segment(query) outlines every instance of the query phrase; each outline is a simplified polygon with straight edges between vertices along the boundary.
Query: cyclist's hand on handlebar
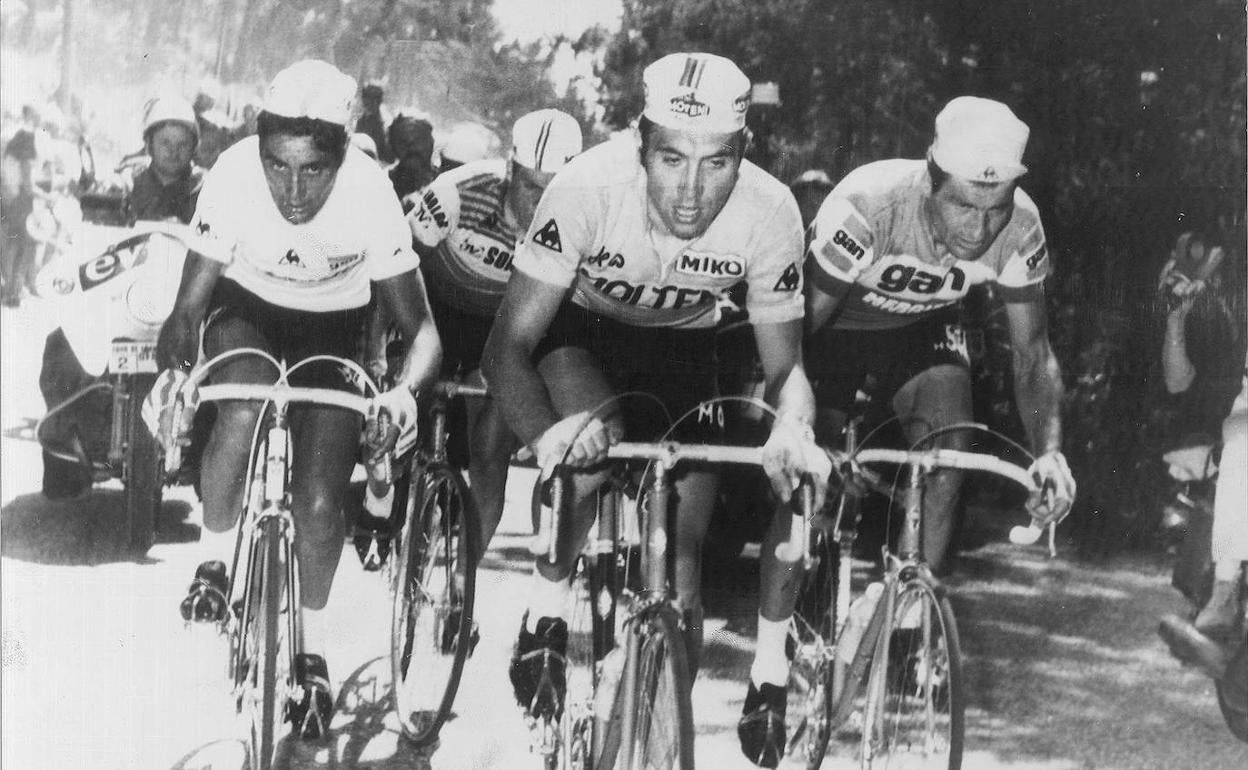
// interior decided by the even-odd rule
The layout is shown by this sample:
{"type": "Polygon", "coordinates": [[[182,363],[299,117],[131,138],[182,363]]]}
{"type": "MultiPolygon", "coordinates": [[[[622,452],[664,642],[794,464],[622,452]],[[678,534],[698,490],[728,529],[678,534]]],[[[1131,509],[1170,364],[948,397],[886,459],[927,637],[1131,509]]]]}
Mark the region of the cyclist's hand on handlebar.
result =
{"type": "Polygon", "coordinates": [[[769,437],[763,448],[762,466],[776,493],[784,503],[789,501],[802,474],[809,474],[813,484],[814,498],[814,510],[819,511],[824,503],[828,481],[832,468],[832,462],[827,453],[814,442],[814,435],[810,426],[791,417],[782,415],[776,419],[769,437]]]}
{"type": "MultiPolygon", "coordinates": [[[[414,396],[406,386],[399,385],[378,395],[373,402],[376,412],[384,411],[390,417],[390,428],[396,437],[393,449],[396,456],[404,455],[416,442],[418,433],[418,407],[414,396]]],[[[383,421],[378,421],[376,414],[366,421],[365,431],[366,441],[370,446],[388,444],[388,436],[383,437],[378,435],[378,431],[387,431],[383,421]]]]}
{"type": "Polygon", "coordinates": [[[191,430],[199,401],[197,389],[186,389],[188,375],[179,369],[166,369],[158,375],[141,408],[141,417],[149,431],[166,452],[189,445],[192,440],[191,430]],[[178,425],[174,424],[175,407],[180,393],[184,399],[178,425]]]}
{"type": "Polygon", "coordinates": [[[588,412],[581,412],[562,419],[546,430],[533,444],[531,449],[537,461],[543,480],[548,479],[559,464],[577,467],[588,467],[606,460],[608,448],[620,438],[601,420],[588,412]]]}
{"type": "Polygon", "coordinates": [[[1076,482],[1063,455],[1059,452],[1050,452],[1038,457],[1028,470],[1036,484],[1037,489],[1030,496],[1027,502],[1027,509],[1036,527],[1042,528],[1050,524],[1060,522],[1069,512],[1076,495],[1076,482]]]}

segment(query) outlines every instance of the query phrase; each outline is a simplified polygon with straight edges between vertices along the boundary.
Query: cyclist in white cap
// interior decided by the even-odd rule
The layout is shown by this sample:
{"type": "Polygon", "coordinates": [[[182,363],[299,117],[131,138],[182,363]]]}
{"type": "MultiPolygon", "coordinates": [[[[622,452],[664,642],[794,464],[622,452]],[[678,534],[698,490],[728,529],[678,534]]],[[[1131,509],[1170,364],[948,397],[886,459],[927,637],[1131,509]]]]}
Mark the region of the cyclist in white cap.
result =
{"type": "MultiPolygon", "coordinates": [[[[510,277],[517,240],[529,226],[539,198],[556,173],[582,151],[582,130],[574,117],[556,109],[543,109],[523,115],[513,125],[510,157],[470,162],[440,175],[431,184],[404,199],[404,206],[429,290],[431,305],[438,327],[444,331],[443,375],[478,376],[483,348],[510,277]]],[[[468,445],[474,449],[467,456],[471,486],[481,520],[483,550],[487,547],[501,517],[510,456],[518,445],[491,401],[467,403],[467,431],[453,431],[458,440],[451,450],[461,463],[468,445]]]]}
{"type": "MultiPolygon", "coordinates": [[[[1076,485],[1061,451],[1061,371],[1048,341],[1043,282],[1050,272],[1050,256],[1036,206],[1016,182],[1027,171],[1021,160],[1030,130],[1004,104],[983,98],[957,97],[935,119],[935,139],[925,160],[883,160],[855,169],[833,189],[814,217],[807,260],[807,359],[821,409],[833,419],[826,435],[835,436],[868,373],[878,382],[875,396],[891,406],[911,444],[943,427],[972,420],[969,360],[956,305],[976,283],[995,283],[1005,303],[1014,355],[1015,398],[1037,458],[1031,470],[1053,492],[1049,502],[1032,501],[1032,516],[1040,525],[1063,517],[1073,501],[1076,485]]],[[[763,549],[758,643],[749,686],[762,694],[762,706],[742,717],[741,746],[753,762],[774,768],[784,747],[784,707],[788,665],[784,650],[787,626],[794,607],[792,565],[781,564],[763,549]]],[[[960,473],[945,470],[928,482],[924,502],[923,555],[934,570],[942,570],[952,531],[952,514],[960,486],[960,473]]],[[[967,449],[966,432],[949,431],[934,438],[934,445],[967,449]]]]}
{"type": "MultiPolygon", "coordinates": [[[[577,520],[559,537],[557,565],[540,559],[509,674],[519,703],[532,713],[561,712],[565,671],[569,573],[593,515],[592,491],[605,480],[600,468],[608,446],[627,434],[640,440],[659,437],[670,425],[647,399],[625,399],[599,415],[590,412],[614,394],[637,390],[654,395],[673,419],[694,412],[669,435],[680,441],[714,441],[723,431],[715,411],[695,408],[716,393],[715,329],[719,295],[741,280],[748,282],[748,309],[760,347],[768,397],[781,413],[767,446],[767,471],[776,489],[787,501],[796,472],[814,470],[826,481],[828,459],[809,440],[814,401],[801,364],[802,296],[802,229],[796,203],[786,187],[743,158],[751,82],[729,59],[697,52],[665,56],[644,70],[645,108],[637,129],[578,156],[551,182],[516,253],[514,270],[486,348],[482,367],[512,430],[531,448],[545,472],[562,460],[585,470],[576,476],[577,520]],[[538,691],[540,681],[551,681],[554,692],[538,691]]],[[[695,668],[701,640],[700,549],[718,485],[718,474],[690,467],[676,480],[675,583],[695,668]]]]}
{"type": "MultiPolygon", "coordinates": [[[[291,363],[318,353],[354,357],[370,297],[376,292],[409,343],[395,387],[379,396],[397,426],[410,437],[417,419],[414,393],[435,379],[441,351],[408,229],[384,170],[348,142],[347,127],[356,81],[324,62],[305,59],[275,76],[257,120],[257,132],[224,151],[206,177],[192,227],[198,239],[189,254],[173,312],[160,333],[157,356],[165,369],[144,410],[167,415],[165,396],[194,363],[201,343],[207,357],[238,347],[259,347],[291,363]]],[[[324,657],[324,610],[345,538],[342,503],[358,453],[361,419],[343,410],[304,406],[291,412],[295,458],[291,487],[298,532],[304,647],[295,664],[303,691],[294,695],[287,713],[298,734],[316,738],[327,730],[333,705],[324,657]]],[[[258,407],[248,403],[222,402],[202,459],[201,480],[206,540],[223,555],[230,552],[230,533],[242,508],[241,494],[258,407]]],[[[227,611],[225,564],[215,560],[201,564],[181,609],[186,620],[220,620],[227,611]]],[[[272,383],[274,371],[259,359],[243,357],[218,369],[212,381],[272,383]]],[[[291,384],[348,389],[359,387],[335,366],[308,366],[290,379],[291,384]]]]}

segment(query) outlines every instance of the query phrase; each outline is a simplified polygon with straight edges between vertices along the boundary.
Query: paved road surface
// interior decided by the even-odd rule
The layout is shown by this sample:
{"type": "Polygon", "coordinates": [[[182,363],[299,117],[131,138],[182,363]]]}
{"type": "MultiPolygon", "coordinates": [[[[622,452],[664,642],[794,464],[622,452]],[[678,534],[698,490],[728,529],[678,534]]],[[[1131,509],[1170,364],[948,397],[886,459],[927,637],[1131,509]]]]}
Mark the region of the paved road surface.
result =
{"type": "MultiPolygon", "coordinates": [[[[35,387],[42,337],[51,322],[49,309],[36,306],[0,314],[3,410],[0,534],[3,642],[3,767],[7,770],[233,770],[243,763],[239,729],[224,684],[225,642],[210,631],[184,628],[176,609],[197,563],[210,556],[198,541],[199,509],[188,489],[177,490],[164,506],[162,539],[141,563],[127,560],[116,545],[121,492],[102,486],[80,501],[51,503],[38,496],[39,457],[28,428],[43,408],[35,387]]],[[[1046,559],[1038,552],[991,546],[967,555],[954,584],[971,686],[966,767],[1059,770],[1248,767],[1248,750],[1224,729],[1207,681],[1172,662],[1153,632],[1158,614],[1182,608],[1161,569],[1125,563],[1092,568],[1046,559]]],[[[536,768],[504,671],[527,588],[527,474],[514,478],[504,523],[477,585],[482,640],[465,673],[455,719],[444,728],[441,747],[424,755],[399,740],[386,708],[388,595],[380,576],[364,573],[348,547],[329,608],[335,627],[327,654],[340,702],[330,741],[290,746],[291,768],[499,768],[536,768]]],[[[750,657],[756,597],[756,562],[743,558],[738,569],[709,588],[705,665],[694,692],[699,768],[749,768],[736,749],[735,725],[750,657]]],[[[849,760],[831,757],[824,767],[851,767],[849,760]]]]}

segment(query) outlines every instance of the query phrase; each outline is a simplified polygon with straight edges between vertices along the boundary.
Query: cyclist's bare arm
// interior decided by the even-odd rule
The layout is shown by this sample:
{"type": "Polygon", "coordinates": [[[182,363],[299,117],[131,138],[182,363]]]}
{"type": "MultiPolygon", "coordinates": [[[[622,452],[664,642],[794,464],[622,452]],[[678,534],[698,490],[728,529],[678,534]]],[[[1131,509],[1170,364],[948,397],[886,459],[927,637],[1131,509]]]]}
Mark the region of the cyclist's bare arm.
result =
{"type": "Polygon", "coordinates": [[[191,251],[186,258],[174,308],[158,334],[157,359],[162,368],[186,371],[192,367],[197,359],[200,326],[205,316],[216,283],[225,270],[225,264],[191,251]]]}
{"type": "Polygon", "coordinates": [[[802,319],[783,322],[754,325],[754,332],[764,376],[766,401],[776,407],[779,414],[790,416],[807,423],[813,421],[815,409],[814,396],[803,366],[802,357],[802,319]]]}
{"type": "Polygon", "coordinates": [[[805,328],[807,333],[814,333],[836,316],[844,300],[848,295],[853,284],[825,276],[818,286],[812,276],[813,271],[808,269],[805,284],[805,328]]]}
{"type": "Polygon", "coordinates": [[[426,391],[435,382],[439,373],[442,352],[440,339],[430,310],[424,282],[419,270],[411,270],[374,283],[384,314],[397,325],[407,347],[402,368],[395,380],[396,385],[405,385],[411,392],[426,391]]]}
{"type": "Polygon", "coordinates": [[[1009,325],[1013,356],[1014,392],[1016,403],[1034,452],[1038,456],[1061,451],[1061,430],[1060,407],[1063,387],[1060,366],[1051,348],[1048,332],[1043,287],[1036,287],[1035,292],[1025,302],[1006,301],[1005,306],[1009,325]]]}
{"type": "Polygon", "coordinates": [[[482,359],[482,370],[487,382],[495,384],[491,391],[509,426],[526,445],[532,447],[537,439],[561,418],[552,403],[544,381],[531,360],[531,356],[548,329],[567,292],[567,287],[546,283],[516,270],[509,280],[507,290],[487,342],[482,359]]]}

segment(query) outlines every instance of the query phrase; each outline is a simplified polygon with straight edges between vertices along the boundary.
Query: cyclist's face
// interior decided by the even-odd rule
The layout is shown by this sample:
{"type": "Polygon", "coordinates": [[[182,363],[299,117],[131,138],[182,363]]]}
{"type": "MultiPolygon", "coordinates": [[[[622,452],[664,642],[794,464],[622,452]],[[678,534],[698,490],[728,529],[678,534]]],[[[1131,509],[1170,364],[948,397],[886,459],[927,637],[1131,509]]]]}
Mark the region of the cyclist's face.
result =
{"type": "Polygon", "coordinates": [[[187,126],[175,123],[166,123],[152,131],[149,138],[148,151],[152,161],[152,166],[158,177],[166,183],[182,176],[188,172],[192,161],[196,142],[194,132],[187,126]]]}
{"type": "Polygon", "coordinates": [[[647,191],[652,224],[661,224],[670,234],[682,239],[696,239],[706,231],[724,206],[736,183],[740,163],[737,142],[741,141],[739,132],[716,134],[695,134],[656,125],[650,135],[643,160],[647,175],[647,191]]]}
{"type": "Polygon", "coordinates": [[[935,239],[944,245],[955,258],[962,260],[975,260],[983,255],[1010,221],[1014,211],[1013,199],[1015,187],[1013,183],[986,185],[950,176],[928,200],[926,208],[935,239]]]}
{"type": "Polygon", "coordinates": [[[554,172],[540,172],[512,162],[511,167],[511,177],[507,189],[508,203],[520,229],[527,230],[531,224],[536,207],[544,191],[554,176],[554,172]]]}
{"type": "Polygon", "coordinates": [[[316,147],[311,137],[275,134],[265,137],[261,144],[260,150],[263,169],[270,192],[282,216],[291,224],[302,224],[310,220],[320,211],[332,190],[338,169],[332,156],[316,147]]]}

